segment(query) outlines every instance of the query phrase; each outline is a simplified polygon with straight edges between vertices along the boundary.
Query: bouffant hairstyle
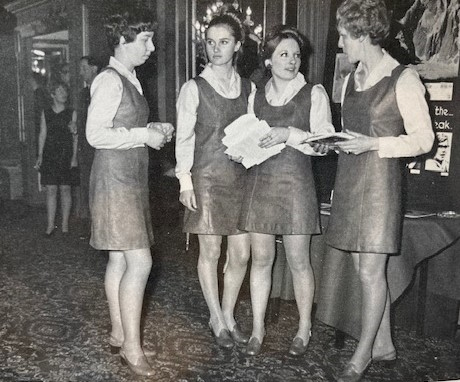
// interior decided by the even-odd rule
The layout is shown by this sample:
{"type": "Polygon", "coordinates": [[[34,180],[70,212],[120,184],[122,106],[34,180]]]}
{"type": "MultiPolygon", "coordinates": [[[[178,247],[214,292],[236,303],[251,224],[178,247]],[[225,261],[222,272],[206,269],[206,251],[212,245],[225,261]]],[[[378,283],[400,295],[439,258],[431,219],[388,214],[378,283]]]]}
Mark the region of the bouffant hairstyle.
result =
{"type": "MultiPolygon", "coordinates": [[[[214,26],[224,26],[228,28],[235,39],[235,42],[240,42],[242,45],[245,39],[245,34],[244,29],[242,23],[237,14],[229,11],[226,11],[214,17],[210,22],[206,31],[210,28],[214,26]]],[[[233,60],[234,65],[242,55],[242,46],[235,54],[233,60]]]]}
{"type": "Polygon", "coordinates": [[[217,16],[212,19],[209,24],[208,29],[213,26],[222,25],[228,27],[231,31],[234,38],[236,42],[243,42],[245,38],[244,30],[241,22],[236,14],[227,12],[229,13],[224,13],[217,16]]]}
{"type": "Polygon", "coordinates": [[[284,25],[280,25],[273,28],[267,36],[261,53],[261,57],[263,62],[267,59],[271,58],[274,52],[281,41],[287,39],[291,39],[295,40],[298,44],[300,49],[301,57],[303,57],[305,53],[306,44],[306,40],[298,30],[292,27],[284,25]]]}
{"type": "Polygon", "coordinates": [[[142,32],[153,32],[156,26],[156,25],[150,12],[144,9],[134,10],[126,11],[111,15],[106,18],[104,26],[105,28],[108,44],[112,50],[119,45],[121,37],[124,37],[125,41],[128,43],[135,41],[137,35],[142,32]]]}
{"type": "Polygon", "coordinates": [[[343,28],[354,38],[358,38],[362,36],[369,36],[370,40],[373,45],[381,45],[388,35],[390,27],[390,22],[388,12],[384,0],[345,0],[339,7],[336,14],[337,28],[343,28]]]}

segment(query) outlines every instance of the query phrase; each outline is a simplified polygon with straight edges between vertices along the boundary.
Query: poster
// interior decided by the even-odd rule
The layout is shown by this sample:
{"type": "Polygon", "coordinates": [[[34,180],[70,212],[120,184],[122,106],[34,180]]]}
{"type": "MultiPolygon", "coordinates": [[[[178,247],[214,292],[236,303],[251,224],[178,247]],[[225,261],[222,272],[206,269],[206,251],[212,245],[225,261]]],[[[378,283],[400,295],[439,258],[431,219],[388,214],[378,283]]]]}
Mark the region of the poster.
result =
{"type": "Polygon", "coordinates": [[[459,72],[460,4],[459,0],[399,0],[394,2],[392,13],[393,18],[388,47],[391,54],[401,63],[413,67],[420,75],[423,80],[436,80],[457,77],[459,72]]]}

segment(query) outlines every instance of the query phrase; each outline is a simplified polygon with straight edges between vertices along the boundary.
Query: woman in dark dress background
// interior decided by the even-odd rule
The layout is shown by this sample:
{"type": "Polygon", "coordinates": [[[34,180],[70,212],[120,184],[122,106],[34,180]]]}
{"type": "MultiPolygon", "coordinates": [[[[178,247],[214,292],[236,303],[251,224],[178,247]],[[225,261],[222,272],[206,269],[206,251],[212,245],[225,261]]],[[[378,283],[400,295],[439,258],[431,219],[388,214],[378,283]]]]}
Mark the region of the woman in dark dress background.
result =
{"type": "Polygon", "coordinates": [[[61,224],[63,233],[67,233],[69,229],[69,219],[72,202],[71,191],[71,186],[79,183],[71,169],[77,167],[77,136],[71,133],[70,125],[76,122],[76,112],[66,107],[68,98],[68,90],[65,84],[57,82],[50,85],[50,91],[52,102],[51,107],[44,109],[41,116],[38,151],[38,158],[35,166],[41,173],[41,184],[46,187],[47,225],[45,233],[48,237],[53,234],[55,229],[55,218],[57,206],[57,193],[59,188],[60,196],[62,220],[61,224]]]}
{"type": "Polygon", "coordinates": [[[416,72],[399,64],[380,46],[389,33],[389,20],[384,0],[345,0],[337,10],[337,20],[339,43],[351,64],[358,63],[357,69],[345,79],[342,95],[342,117],[343,129],[355,137],[347,141],[338,143],[340,149],[331,214],[327,234],[328,245],[351,253],[361,284],[362,293],[361,316],[361,335],[355,352],[340,376],[339,381],[359,381],[371,362],[395,360],[396,352],[391,336],[390,323],[390,299],[386,277],[386,266],[389,255],[399,251],[402,214],[400,157],[415,156],[430,151],[434,137],[425,97],[425,89],[416,72]]]}

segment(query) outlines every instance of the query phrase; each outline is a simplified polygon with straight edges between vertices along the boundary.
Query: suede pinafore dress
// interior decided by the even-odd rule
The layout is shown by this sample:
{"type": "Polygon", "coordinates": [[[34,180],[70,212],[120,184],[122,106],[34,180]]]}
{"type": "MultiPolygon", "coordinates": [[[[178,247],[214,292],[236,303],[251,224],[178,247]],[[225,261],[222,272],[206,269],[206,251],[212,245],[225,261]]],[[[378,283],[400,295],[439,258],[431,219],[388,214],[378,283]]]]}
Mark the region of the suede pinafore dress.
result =
{"type": "MultiPolygon", "coordinates": [[[[148,173],[148,150],[145,146],[126,150],[106,149],[96,149],[90,177],[90,190],[89,201],[92,221],[90,245],[97,249],[104,250],[126,250],[148,248],[153,244],[153,234],[149,204],[148,173]]],[[[113,128],[124,126],[128,129],[147,125],[149,113],[149,108],[146,100],[129,80],[112,68],[108,68],[104,70],[112,70],[119,75],[123,86],[122,99],[113,122],[113,128]]]]}
{"type": "MultiPolygon", "coordinates": [[[[402,217],[402,191],[401,187],[402,177],[401,165],[398,158],[380,158],[377,151],[371,151],[357,155],[340,153],[339,157],[331,212],[326,239],[328,245],[342,250],[356,252],[383,253],[388,254],[397,252],[399,248],[402,217]]],[[[405,67],[400,65],[393,70],[391,76],[384,78],[368,90],[355,91],[354,73],[351,73],[345,95],[342,112],[344,128],[374,137],[397,136],[404,133],[403,121],[398,109],[395,90],[397,81],[405,67]]]]}
{"type": "MultiPolygon", "coordinates": [[[[239,221],[239,228],[251,232],[280,235],[285,234],[315,234],[320,233],[319,220],[319,211],[310,157],[291,147],[287,146],[281,153],[268,159],[259,165],[251,167],[248,171],[246,188],[239,221]]],[[[255,115],[260,119],[266,121],[270,126],[283,127],[291,126],[310,132],[311,84],[306,84],[285,106],[272,106],[267,102],[264,88],[258,89],[255,97],[254,106],[255,115]]]]}
{"type": "Polygon", "coordinates": [[[225,127],[247,112],[248,98],[251,91],[251,84],[249,80],[241,78],[241,95],[234,99],[229,99],[219,95],[209,83],[203,77],[197,77],[193,80],[197,83],[199,98],[199,103],[195,128],[195,139],[194,162],[191,172],[198,209],[195,213],[186,209],[184,217],[184,232],[200,234],[232,235],[242,233],[237,228],[239,213],[243,195],[246,173],[246,169],[240,164],[229,159],[225,152],[226,148],[222,142],[225,127]]]}

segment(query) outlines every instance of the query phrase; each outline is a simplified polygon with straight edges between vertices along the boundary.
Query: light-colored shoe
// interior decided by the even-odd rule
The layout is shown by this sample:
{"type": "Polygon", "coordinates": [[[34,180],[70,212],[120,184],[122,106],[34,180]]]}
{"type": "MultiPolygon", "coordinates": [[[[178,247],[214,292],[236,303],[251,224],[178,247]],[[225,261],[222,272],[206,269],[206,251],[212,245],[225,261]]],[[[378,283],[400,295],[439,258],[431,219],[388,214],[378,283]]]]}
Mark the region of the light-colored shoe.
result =
{"type": "Polygon", "coordinates": [[[155,374],[153,369],[150,364],[149,364],[145,355],[146,354],[143,354],[137,358],[135,363],[131,363],[127,358],[122,348],[119,352],[120,355],[122,364],[127,365],[130,369],[131,371],[137,375],[146,376],[152,376],[155,374]]]}

